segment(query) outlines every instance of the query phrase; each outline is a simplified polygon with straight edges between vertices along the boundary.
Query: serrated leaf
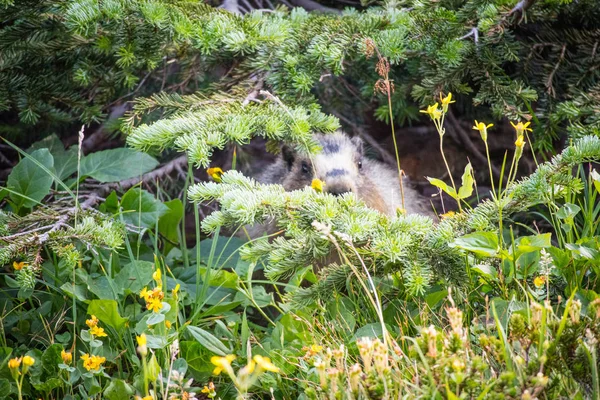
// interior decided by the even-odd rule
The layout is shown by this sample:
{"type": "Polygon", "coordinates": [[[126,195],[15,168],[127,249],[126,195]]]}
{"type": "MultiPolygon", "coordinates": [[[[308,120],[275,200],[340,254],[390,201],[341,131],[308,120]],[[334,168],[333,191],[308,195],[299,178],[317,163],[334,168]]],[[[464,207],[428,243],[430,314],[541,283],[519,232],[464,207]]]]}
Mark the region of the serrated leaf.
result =
{"type": "MultiPolygon", "coordinates": [[[[8,194],[18,208],[25,207],[30,208],[38,204],[49,192],[53,182],[53,178],[34,161],[27,157],[22,159],[13,169],[8,177],[7,186],[12,191],[8,194]]],[[[47,149],[38,149],[29,155],[49,170],[53,170],[54,162],[53,157],[47,149]]]]}
{"type": "Polygon", "coordinates": [[[139,152],[129,148],[117,148],[93,153],[83,158],[81,162],[80,176],[89,176],[103,183],[110,182],[115,182],[136,177],[152,170],[158,165],[158,160],[145,153],[139,152]]]}

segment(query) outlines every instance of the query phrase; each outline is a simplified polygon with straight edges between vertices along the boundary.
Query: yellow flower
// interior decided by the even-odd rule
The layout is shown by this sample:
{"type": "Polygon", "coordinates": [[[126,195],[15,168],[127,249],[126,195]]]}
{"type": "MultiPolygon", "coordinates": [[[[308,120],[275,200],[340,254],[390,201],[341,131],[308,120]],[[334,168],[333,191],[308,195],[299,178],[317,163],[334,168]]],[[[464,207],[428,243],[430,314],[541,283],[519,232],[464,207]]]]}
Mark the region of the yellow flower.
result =
{"type": "Polygon", "coordinates": [[[519,122],[515,125],[514,123],[510,122],[511,124],[515,129],[517,133],[517,136],[519,136],[523,135],[525,131],[532,131],[532,129],[527,127],[530,125],[530,122],[526,122],[524,125],[522,122],[519,122]]]}
{"type": "Polygon", "coordinates": [[[147,348],[146,343],[147,345],[147,339],[145,334],[141,334],[141,335],[136,337],[136,340],[138,344],[138,352],[141,354],[139,355],[145,356],[147,353],[147,348]]]}
{"type": "Polygon", "coordinates": [[[152,310],[154,313],[158,313],[160,309],[162,309],[163,306],[161,300],[157,298],[153,298],[148,302],[147,303],[147,308],[148,310],[152,310]]]}
{"type": "Polygon", "coordinates": [[[272,364],[270,358],[261,356],[256,354],[253,358],[253,359],[259,367],[267,371],[274,372],[276,373],[279,372],[279,368],[272,364]]]}
{"type": "Polygon", "coordinates": [[[224,370],[229,369],[231,369],[231,362],[236,359],[236,355],[231,354],[224,357],[215,356],[211,357],[211,363],[217,367],[213,370],[213,374],[218,375],[224,370]]]}
{"type": "Polygon", "coordinates": [[[83,365],[88,371],[93,370],[98,370],[101,366],[106,360],[105,357],[101,357],[94,355],[90,356],[90,355],[86,353],[80,357],[83,361],[83,365]]]}
{"type": "Polygon", "coordinates": [[[162,275],[160,268],[157,268],[155,272],[154,272],[152,276],[154,280],[155,281],[159,284],[161,283],[162,275]]]}
{"type": "Polygon", "coordinates": [[[106,337],[107,335],[102,327],[94,326],[90,328],[90,334],[91,334],[97,337],[106,337]]]}
{"type": "Polygon", "coordinates": [[[11,369],[11,370],[19,368],[21,364],[22,358],[14,358],[9,360],[8,365],[9,369],[11,369]]]}
{"type": "Polygon", "coordinates": [[[172,296],[176,299],[177,299],[180,288],[180,284],[178,283],[172,291],[172,296]]]}
{"type": "Polygon", "coordinates": [[[97,326],[97,325],[99,321],[95,315],[92,315],[91,318],[86,320],[86,324],[89,328],[93,328],[93,327],[97,326]]]}
{"type": "Polygon", "coordinates": [[[519,148],[523,148],[525,143],[523,135],[519,135],[516,141],[515,142],[516,147],[519,148]]]}
{"type": "Polygon", "coordinates": [[[440,99],[443,111],[443,112],[447,112],[449,104],[454,103],[456,102],[454,101],[452,101],[452,93],[449,92],[447,97],[444,98],[440,92],[440,99]]]}
{"type": "Polygon", "coordinates": [[[24,368],[25,367],[29,367],[35,364],[35,360],[33,357],[25,355],[22,360],[24,368]]]}
{"type": "Polygon", "coordinates": [[[540,275],[535,278],[533,282],[536,287],[539,288],[540,288],[545,284],[546,280],[546,276],[540,275]]]}
{"type": "Polygon", "coordinates": [[[26,262],[22,261],[23,262],[18,262],[17,264],[16,260],[14,263],[13,261],[13,267],[15,271],[19,271],[20,270],[25,266],[27,265],[26,262]]]}
{"type": "Polygon", "coordinates": [[[139,346],[143,346],[147,344],[147,340],[146,335],[142,333],[141,335],[136,337],[136,340],[139,346]]]}
{"type": "Polygon", "coordinates": [[[487,128],[493,127],[495,125],[491,124],[486,125],[485,123],[476,121],[475,119],[475,126],[473,126],[473,129],[479,131],[483,141],[487,143],[487,136],[488,138],[487,132],[487,128]]]}
{"type": "Polygon", "coordinates": [[[72,359],[73,357],[71,352],[67,352],[63,349],[61,352],[61,357],[63,361],[63,363],[69,365],[72,363],[72,359]]]}
{"type": "Polygon", "coordinates": [[[207,174],[216,182],[221,182],[221,176],[223,175],[223,171],[221,168],[215,167],[213,168],[208,168],[207,170],[207,174]]]}
{"type": "Polygon", "coordinates": [[[139,296],[145,300],[145,301],[149,301],[151,297],[152,293],[151,291],[148,291],[147,287],[144,287],[140,293],[139,292],[139,296]]]}
{"type": "Polygon", "coordinates": [[[312,346],[311,344],[310,350],[314,353],[318,353],[322,351],[323,349],[323,347],[322,346],[313,344],[312,346]]]}
{"type": "Polygon", "coordinates": [[[451,218],[455,216],[455,212],[453,211],[449,211],[449,212],[442,214],[439,216],[443,219],[451,218]]]}
{"type": "Polygon", "coordinates": [[[436,102],[435,104],[428,106],[426,110],[420,110],[421,113],[424,113],[429,115],[432,120],[438,120],[440,119],[442,114],[442,110],[438,108],[438,103],[436,102]]]}
{"type": "Polygon", "coordinates": [[[167,329],[170,329],[172,325],[172,324],[169,320],[165,320],[165,325],[167,329]]]}
{"type": "Polygon", "coordinates": [[[313,179],[311,183],[311,186],[315,191],[320,193],[323,192],[323,188],[324,184],[323,181],[322,181],[318,179],[313,179]]]}

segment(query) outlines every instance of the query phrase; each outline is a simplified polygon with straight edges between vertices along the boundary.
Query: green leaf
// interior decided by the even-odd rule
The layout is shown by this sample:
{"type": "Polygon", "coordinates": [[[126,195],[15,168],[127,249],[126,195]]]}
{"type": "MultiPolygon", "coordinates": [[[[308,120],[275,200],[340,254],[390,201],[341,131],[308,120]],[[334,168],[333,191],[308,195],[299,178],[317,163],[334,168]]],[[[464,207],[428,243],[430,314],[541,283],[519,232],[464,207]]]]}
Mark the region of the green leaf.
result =
{"type": "Polygon", "coordinates": [[[92,277],[88,278],[87,286],[88,290],[94,294],[100,299],[114,299],[118,293],[115,293],[108,278],[105,276],[97,276],[93,278],[92,277]]]}
{"type": "Polygon", "coordinates": [[[152,326],[150,325],[155,325],[164,321],[165,319],[165,314],[161,313],[153,313],[152,312],[146,321],[146,325],[152,326]]]}
{"type": "MultiPolygon", "coordinates": [[[[30,158],[23,158],[13,169],[8,177],[7,184],[8,189],[17,193],[9,193],[10,197],[18,208],[25,207],[30,208],[38,204],[49,192],[53,182],[53,178],[30,158]],[[22,194],[22,196],[17,195],[22,194]]],[[[30,156],[36,160],[45,167],[50,170],[53,168],[54,160],[48,149],[40,149],[33,152],[30,156]]]]}
{"type": "Polygon", "coordinates": [[[427,177],[425,178],[434,186],[435,186],[439,188],[444,192],[452,197],[452,198],[457,199],[458,194],[457,196],[455,189],[449,186],[443,181],[439,179],[427,177]]]}
{"type": "Polygon", "coordinates": [[[496,270],[493,266],[485,264],[478,264],[474,266],[473,265],[472,269],[489,280],[493,281],[497,278],[498,274],[496,270]]]}
{"type": "Polygon", "coordinates": [[[123,218],[126,223],[147,228],[155,227],[157,220],[168,212],[168,207],[154,197],[153,195],[146,191],[138,188],[133,188],[126,192],[121,201],[121,205],[123,212],[123,218]]]}
{"type": "Polygon", "coordinates": [[[449,247],[455,247],[470,251],[478,255],[486,257],[495,256],[499,249],[498,237],[496,233],[490,232],[475,232],[455,239],[453,242],[449,243],[449,247]]]}
{"type": "Polygon", "coordinates": [[[121,317],[118,311],[118,305],[116,301],[103,299],[104,300],[94,300],[90,301],[87,312],[90,315],[94,315],[102,322],[120,332],[127,320],[121,317]]]}
{"type": "Polygon", "coordinates": [[[59,179],[64,180],[74,174],[77,170],[77,159],[78,155],[76,146],[72,146],[67,150],[57,154],[53,152],[54,160],[54,168],[55,174],[59,179]]]}
{"type": "Polygon", "coordinates": [[[564,219],[571,222],[575,215],[579,213],[581,209],[580,207],[574,204],[568,203],[565,204],[565,205],[560,208],[556,215],[559,219],[564,219]]]}
{"type": "Polygon", "coordinates": [[[135,392],[134,388],[130,385],[124,381],[119,379],[111,379],[110,383],[103,393],[103,398],[110,400],[129,400],[135,392]]]}
{"type": "Polygon", "coordinates": [[[139,293],[145,285],[146,286],[152,279],[152,275],[154,271],[153,264],[154,263],[147,261],[136,260],[124,266],[119,273],[115,276],[114,281],[120,293],[127,293],[127,291],[134,293],[139,293]]]}
{"type": "Polygon", "coordinates": [[[594,169],[593,169],[590,174],[591,178],[592,178],[593,184],[597,192],[600,194],[600,174],[594,169]]]}
{"type": "Polygon", "coordinates": [[[463,199],[467,198],[471,196],[473,192],[474,180],[473,175],[473,171],[470,161],[465,167],[464,172],[462,176],[462,184],[458,192],[458,198],[463,199]]]}
{"type": "Polygon", "coordinates": [[[178,243],[179,237],[179,225],[184,215],[184,206],[180,199],[174,199],[164,203],[168,210],[164,215],[160,217],[158,224],[158,232],[166,239],[164,245],[163,254],[167,255],[174,246],[172,243],[178,243]]]}
{"type": "Polygon", "coordinates": [[[6,379],[0,379],[0,399],[7,398],[5,397],[10,396],[11,392],[10,384],[8,380],[6,379]]]}
{"type": "Polygon", "coordinates": [[[90,154],[82,159],[80,173],[81,176],[89,176],[103,183],[110,182],[115,182],[136,177],[152,170],[158,165],[158,161],[146,153],[142,153],[129,148],[117,148],[115,149],[105,150],[90,154]]]}
{"type": "Polygon", "coordinates": [[[217,355],[224,356],[231,353],[231,350],[226,347],[221,341],[209,332],[201,328],[192,326],[188,326],[187,328],[190,333],[199,343],[210,351],[217,355]]]}

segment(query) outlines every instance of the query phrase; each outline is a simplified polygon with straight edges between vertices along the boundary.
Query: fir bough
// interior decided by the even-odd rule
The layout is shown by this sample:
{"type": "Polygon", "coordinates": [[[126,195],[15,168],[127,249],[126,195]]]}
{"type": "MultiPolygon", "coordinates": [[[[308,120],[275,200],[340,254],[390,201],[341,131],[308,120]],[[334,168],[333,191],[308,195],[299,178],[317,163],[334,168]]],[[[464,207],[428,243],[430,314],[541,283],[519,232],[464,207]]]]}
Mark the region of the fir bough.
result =
{"type": "MultiPolygon", "coordinates": [[[[436,280],[459,286],[464,282],[464,256],[461,251],[448,245],[456,238],[473,231],[497,231],[499,211],[496,203],[485,201],[473,209],[443,220],[436,224],[428,217],[416,215],[401,215],[389,217],[367,207],[351,193],[339,197],[317,192],[310,188],[286,193],[280,185],[260,184],[236,171],[229,171],[222,176],[222,183],[209,182],[193,185],[189,190],[189,200],[196,202],[217,201],[221,209],[204,219],[202,226],[206,233],[211,233],[221,226],[236,228],[240,226],[275,222],[285,233],[269,242],[263,239],[247,244],[242,250],[242,256],[253,262],[265,261],[267,277],[274,279],[288,278],[305,266],[312,265],[318,267],[320,278],[313,286],[295,291],[291,296],[297,304],[309,304],[317,300],[326,300],[345,287],[354,274],[352,268],[338,260],[346,260],[354,265],[364,264],[370,274],[385,276],[398,273],[408,293],[414,295],[421,294],[436,280]]],[[[600,137],[588,136],[578,140],[550,161],[541,165],[534,174],[512,185],[502,205],[502,214],[505,219],[518,212],[547,201],[550,195],[557,202],[565,192],[553,189],[558,185],[576,185],[579,179],[570,173],[576,164],[600,161],[600,137]]]]}

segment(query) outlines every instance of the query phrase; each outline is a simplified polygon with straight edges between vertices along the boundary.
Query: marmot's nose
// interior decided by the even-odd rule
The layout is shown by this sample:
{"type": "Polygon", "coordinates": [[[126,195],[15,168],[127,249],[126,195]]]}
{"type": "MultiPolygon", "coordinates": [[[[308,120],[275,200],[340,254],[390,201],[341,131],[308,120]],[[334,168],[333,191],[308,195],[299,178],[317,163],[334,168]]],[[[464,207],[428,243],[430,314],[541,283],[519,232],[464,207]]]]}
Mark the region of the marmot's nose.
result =
{"type": "Polygon", "coordinates": [[[326,185],[327,190],[326,191],[331,194],[335,196],[339,196],[345,193],[352,192],[351,188],[347,186],[334,186],[329,188],[328,189],[326,185]]]}

